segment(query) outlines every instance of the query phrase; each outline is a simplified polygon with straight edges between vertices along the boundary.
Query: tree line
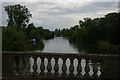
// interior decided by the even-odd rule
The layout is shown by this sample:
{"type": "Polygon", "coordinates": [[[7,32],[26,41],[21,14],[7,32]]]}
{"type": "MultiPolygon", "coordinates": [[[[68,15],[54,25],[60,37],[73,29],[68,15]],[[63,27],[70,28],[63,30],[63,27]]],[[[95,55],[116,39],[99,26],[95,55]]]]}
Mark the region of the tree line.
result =
{"type": "Polygon", "coordinates": [[[109,13],[106,15],[104,16],[106,17],[96,18],[92,20],[93,19],[86,17],[88,18],[84,18],[84,20],[80,20],[79,23],[79,25],[74,25],[76,26],[69,28],[71,29],[65,29],[65,28],[60,31],[59,29],[58,31],[60,36],[61,35],[62,35],[69,38],[69,40],[77,42],[80,41],[78,42],[89,43],[95,43],[99,40],[107,40],[111,42],[109,43],[120,45],[120,39],[119,34],[120,36],[120,30],[119,32],[120,28],[119,26],[120,22],[119,23],[120,19],[120,13],[109,13]]]}
{"type": "MultiPolygon", "coordinates": [[[[120,33],[120,29],[119,24],[120,26],[120,13],[109,13],[103,17],[97,18],[92,19],[87,17],[82,20],[79,20],[79,24],[72,27],[69,28],[71,29],[65,28],[61,29],[63,30],[57,29],[54,30],[56,31],[51,31],[48,29],[44,29],[44,28],[40,26],[41,27],[34,27],[36,26],[32,23],[29,23],[30,19],[32,16],[32,15],[26,6],[23,6],[19,4],[15,4],[17,5],[9,5],[4,7],[6,12],[7,12],[8,16],[8,23],[6,27],[2,27],[2,43],[3,41],[2,49],[6,51],[24,51],[29,50],[29,43],[32,42],[32,39],[36,39],[39,44],[43,46],[41,48],[45,47],[42,41],[44,39],[52,39],[52,38],[61,36],[65,37],[72,43],[74,43],[78,45],[78,47],[82,46],[79,44],[100,44],[98,43],[105,45],[108,43],[114,45],[120,45],[120,36],[119,38],[120,33]],[[105,44],[103,44],[104,42],[105,44]]],[[[117,47],[117,50],[120,50],[120,47],[117,47]]],[[[114,48],[113,46],[112,49],[114,48]]]]}
{"type": "Polygon", "coordinates": [[[90,45],[97,44],[97,45],[99,44],[103,44],[102,47],[107,48],[106,45],[112,45],[110,46],[109,47],[111,48],[108,48],[108,50],[111,49],[111,50],[115,48],[116,48],[115,50],[119,52],[120,52],[120,26],[119,27],[120,23],[120,13],[109,13],[103,17],[97,18],[92,19],[87,17],[82,20],[79,20],[79,25],[74,25],[76,26],[69,28],[71,29],[66,28],[62,29],[63,30],[57,29],[55,30],[56,36],[63,36],[69,39],[70,42],[75,43],[78,45],[79,48],[81,43],[82,44],[85,45],[86,43],[87,47],[90,43],[90,45]],[[115,44],[117,46],[114,46],[115,44]],[[112,46],[114,47],[110,47],[112,46]]]}

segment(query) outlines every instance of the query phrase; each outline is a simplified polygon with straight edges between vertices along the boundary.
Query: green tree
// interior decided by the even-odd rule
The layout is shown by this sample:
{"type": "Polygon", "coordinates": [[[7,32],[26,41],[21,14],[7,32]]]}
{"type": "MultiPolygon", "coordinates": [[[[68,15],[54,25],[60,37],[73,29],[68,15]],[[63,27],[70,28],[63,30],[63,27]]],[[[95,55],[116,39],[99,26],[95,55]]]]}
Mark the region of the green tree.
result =
{"type": "Polygon", "coordinates": [[[119,27],[120,23],[119,20],[120,22],[120,13],[110,13],[105,16],[107,24],[108,29],[107,27],[107,34],[108,32],[107,36],[109,41],[114,44],[119,44],[120,46],[120,39],[119,34],[120,36],[120,30],[119,32],[120,28],[120,25],[119,27]]]}
{"type": "Polygon", "coordinates": [[[5,28],[4,26],[2,29],[2,44],[3,42],[2,46],[2,50],[5,51],[26,51],[27,49],[27,43],[28,39],[26,34],[22,31],[18,31],[14,28],[8,26],[5,28]]]}
{"type": "Polygon", "coordinates": [[[79,25],[82,29],[83,27],[83,21],[81,20],[79,20],[79,25]]]}
{"type": "Polygon", "coordinates": [[[36,29],[33,23],[31,23],[31,25],[30,23],[26,29],[26,32],[29,37],[31,36],[29,36],[32,30],[35,29],[36,29]]]}
{"type": "Polygon", "coordinates": [[[61,36],[61,30],[59,29],[55,29],[55,31],[54,33],[56,34],[54,35],[58,37],[61,36]]]}
{"type": "Polygon", "coordinates": [[[39,26],[41,27],[36,28],[39,30],[39,35],[40,33],[41,38],[44,38],[44,31],[43,27],[39,26]]]}
{"type": "Polygon", "coordinates": [[[6,6],[4,7],[6,12],[7,12],[8,16],[8,21],[7,19],[8,23],[8,26],[14,26],[21,27],[25,27],[28,23],[30,19],[29,19],[32,15],[31,16],[30,11],[27,10],[29,9],[25,7],[27,6],[23,6],[19,4],[15,4],[17,5],[12,5],[6,6]]]}
{"type": "Polygon", "coordinates": [[[36,39],[38,41],[42,40],[41,39],[41,37],[38,29],[32,29],[32,30],[29,35],[29,38],[32,39],[36,39]]]}
{"type": "Polygon", "coordinates": [[[86,17],[85,19],[84,17],[83,27],[88,27],[92,26],[92,22],[91,18],[86,17]]]}
{"type": "Polygon", "coordinates": [[[44,29],[44,39],[49,39],[54,38],[54,33],[52,32],[48,29],[44,29]]]}

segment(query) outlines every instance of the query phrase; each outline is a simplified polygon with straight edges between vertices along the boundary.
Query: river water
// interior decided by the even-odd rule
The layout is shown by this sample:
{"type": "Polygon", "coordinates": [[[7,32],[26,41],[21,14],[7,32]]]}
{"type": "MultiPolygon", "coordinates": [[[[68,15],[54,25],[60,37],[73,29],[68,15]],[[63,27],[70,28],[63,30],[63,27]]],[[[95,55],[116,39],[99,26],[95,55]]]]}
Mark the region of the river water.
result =
{"type": "Polygon", "coordinates": [[[46,52],[59,53],[70,53],[75,54],[79,53],[77,47],[76,47],[73,45],[69,43],[68,39],[61,37],[55,37],[54,39],[48,40],[43,40],[44,44],[44,46],[43,50],[38,50],[35,52],[46,52]]]}

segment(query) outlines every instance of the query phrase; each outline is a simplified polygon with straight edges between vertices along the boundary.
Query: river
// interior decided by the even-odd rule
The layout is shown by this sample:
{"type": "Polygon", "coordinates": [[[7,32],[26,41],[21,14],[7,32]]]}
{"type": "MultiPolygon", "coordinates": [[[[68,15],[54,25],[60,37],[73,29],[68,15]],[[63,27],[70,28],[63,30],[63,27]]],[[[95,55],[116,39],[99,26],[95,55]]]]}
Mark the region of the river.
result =
{"type": "Polygon", "coordinates": [[[63,37],[55,37],[54,39],[48,40],[43,40],[44,46],[43,50],[36,50],[36,52],[45,52],[58,53],[70,53],[75,54],[79,53],[78,49],[76,49],[78,48],[73,45],[69,43],[68,39],[67,39],[63,37]]]}

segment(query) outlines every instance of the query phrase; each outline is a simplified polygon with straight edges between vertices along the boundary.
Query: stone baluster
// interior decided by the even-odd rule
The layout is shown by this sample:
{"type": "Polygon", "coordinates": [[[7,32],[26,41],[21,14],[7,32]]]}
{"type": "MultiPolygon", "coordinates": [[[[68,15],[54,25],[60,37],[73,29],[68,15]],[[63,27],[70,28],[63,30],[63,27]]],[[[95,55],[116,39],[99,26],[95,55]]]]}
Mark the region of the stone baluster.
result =
{"type": "Polygon", "coordinates": [[[19,58],[19,74],[23,74],[24,70],[23,61],[23,57],[21,55],[19,58]]]}
{"type": "Polygon", "coordinates": [[[55,61],[54,70],[55,71],[54,75],[59,75],[58,70],[59,70],[58,61],[59,58],[54,57],[55,61]]]}
{"type": "Polygon", "coordinates": [[[30,73],[33,73],[35,71],[33,69],[34,61],[33,57],[30,57],[30,73]]]}
{"type": "Polygon", "coordinates": [[[40,57],[41,59],[41,66],[40,64],[41,73],[39,74],[44,75],[45,74],[44,69],[45,71],[44,59],[46,57],[40,57]]]}
{"type": "Polygon", "coordinates": [[[19,74],[19,70],[20,72],[19,68],[20,62],[20,58],[18,57],[14,57],[14,63],[15,61],[14,69],[16,70],[13,70],[17,73],[14,74],[19,74]]]}
{"type": "Polygon", "coordinates": [[[22,58],[23,68],[23,75],[26,74],[26,65],[25,58],[27,57],[23,56],[22,58]]]}
{"type": "Polygon", "coordinates": [[[90,77],[89,73],[90,69],[89,64],[89,59],[86,59],[86,63],[85,70],[85,77],[90,77]]]}
{"type": "Polygon", "coordinates": [[[100,62],[98,64],[98,73],[99,71],[98,77],[101,78],[103,73],[103,64],[104,63],[100,62]]]}
{"type": "Polygon", "coordinates": [[[73,76],[74,76],[73,70],[74,72],[74,65],[73,67],[74,62],[73,64],[74,58],[70,58],[70,68],[69,66],[70,74],[68,75],[73,76]]]}
{"type": "Polygon", "coordinates": [[[93,65],[93,60],[91,60],[93,59],[89,60],[89,65],[91,70],[89,71],[90,77],[90,78],[94,77],[92,76],[94,72],[93,73],[93,69],[94,63],[93,65]]]}
{"type": "Polygon", "coordinates": [[[41,60],[39,56],[37,59],[37,71],[39,75],[40,71],[40,66],[41,62],[40,64],[41,60]]]}
{"type": "Polygon", "coordinates": [[[30,60],[29,62],[30,58],[31,57],[27,56],[25,58],[25,74],[30,74],[30,70],[29,72],[30,68],[30,60]]]}
{"type": "Polygon", "coordinates": [[[101,73],[99,77],[103,77],[103,62],[101,62],[100,71],[101,73]]]}
{"type": "Polygon", "coordinates": [[[98,71],[97,60],[94,60],[93,73],[94,71],[93,77],[96,78],[98,77],[97,73],[98,71]]]}
{"type": "Polygon", "coordinates": [[[13,57],[13,73],[16,74],[17,74],[17,66],[18,66],[16,62],[16,57],[13,57]]]}
{"type": "Polygon", "coordinates": [[[51,75],[52,66],[51,65],[51,58],[53,57],[49,57],[47,58],[48,60],[47,71],[48,71],[47,75],[51,75]]]}
{"type": "Polygon", "coordinates": [[[82,71],[81,62],[82,59],[80,58],[78,58],[78,62],[77,71],[78,71],[77,76],[81,77],[82,76],[81,71],[82,71]]]}
{"type": "Polygon", "coordinates": [[[64,76],[66,76],[66,72],[67,68],[66,63],[66,58],[62,58],[63,62],[62,69],[63,73],[61,74],[64,76]]]}
{"type": "Polygon", "coordinates": [[[36,57],[32,57],[34,58],[34,62],[33,69],[34,70],[33,74],[37,74],[37,58],[39,57],[34,56],[36,57]]]}

